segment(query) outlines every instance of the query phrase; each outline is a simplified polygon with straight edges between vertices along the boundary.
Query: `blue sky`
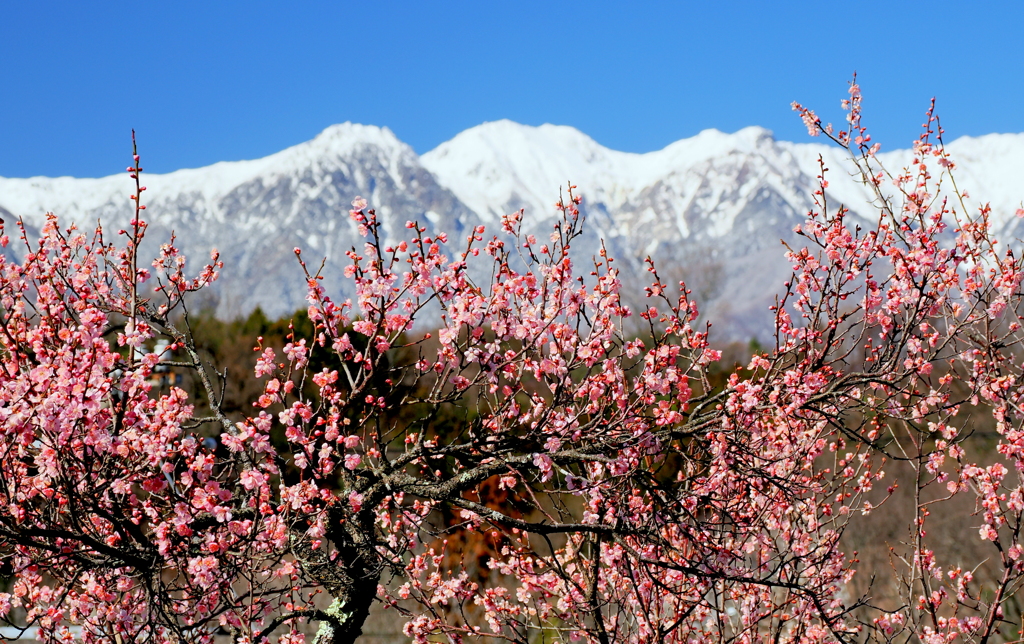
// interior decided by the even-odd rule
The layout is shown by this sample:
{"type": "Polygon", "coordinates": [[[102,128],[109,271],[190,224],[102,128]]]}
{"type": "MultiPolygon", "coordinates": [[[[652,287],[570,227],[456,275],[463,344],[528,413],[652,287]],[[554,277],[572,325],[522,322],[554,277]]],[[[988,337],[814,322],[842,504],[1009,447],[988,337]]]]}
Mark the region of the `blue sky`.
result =
{"type": "Polygon", "coordinates": [[[748,125],[767,126],[781,139],[807,141],[806,133],[788,105],[798,99],[827,120],[841,121],[839,106],[852,71],[858,71],[864,93],[867,124],[886,149],[905,146],[916,135],[929,99],[937,95],[940,115],[950,136],[1024,131],[1024,51],[1020,39],[1024,2],[679,2],[675,3],[435,2],[34,2],[0,0],[0,176],[64,175],[101,176],[121,171],[128,161],[130,128],[137,128],[147,169],[160,172],[229,160],[259,157],[309,139],[331,123],[350,121],[387,126],[420,153],[481,122],[505,118],[529,124],[555,123],[574,126],[610,148],[646,152],[712,127],[731,132],[748,125]]]}

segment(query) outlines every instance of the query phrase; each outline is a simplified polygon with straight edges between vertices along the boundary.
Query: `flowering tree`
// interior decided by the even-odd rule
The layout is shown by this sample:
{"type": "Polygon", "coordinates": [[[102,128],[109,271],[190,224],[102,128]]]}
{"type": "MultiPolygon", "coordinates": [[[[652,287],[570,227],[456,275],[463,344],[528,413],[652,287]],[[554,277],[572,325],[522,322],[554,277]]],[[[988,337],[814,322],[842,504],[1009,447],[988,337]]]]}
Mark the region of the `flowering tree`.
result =
{"type": "Polygon", "coordinates": [[[241,419],[223,413],[217,373],[203,360],[190,334],[185,297],[217,278],[217,257],[192,279],[171,240],[150,268],[140,268],[137,250],[145,232],[138,155],[129,171],[136,183],[136,214],[120,245],[60,227],[53,215],[22,261],[4,260],[0,270],[0,502],[0,552],[13,586],[0,596],[0,616],[53,642],[206,642],[225,631],[237,642],[301,642],[300,622],[319,622],[316,643],[355,642],[374,602],[409,617],[404,632],[418,642],[488,637],[513,641],[757,642],[950,641],[990,641],[1001,624],[1002,607],[1021,581],[1021,362],[1015,353],[1022,261],[992,239],[987,209],[969,215],[957,192],[943,200],[929,168],[952,169],[931,115],[912,167],[893,177],[879,168],[860,120],[860,94],[853,84],[849,128],[837,133],[797,105],[807,125],[850,150],[867,184],[877,190],[878,224],[865,231],[847,224],[847,209],[826,203],[824,172],[817,207],[800,230],[808,246],[788,253],[795,271],[775,306],[776,344],[716,389],[707,375],[719,355],[693,323],[698,313],[683,284],[665,285],[651,262],[646,307],[634,314],[622,302],[617,268],[603,252],[582,272],[569,251],[580,230],[579,199],[570,188],[548,241],[520,234],[521,211],[503,218],[501,232],[454,240],[409,221],[406,239],[385,240],[375,212],[358,199],[350,212],[367,241],[349,253],[355,300],[340,302],[327,297],[319,272],[307,270],[312,337],[292,337],[281,352],[263,345],[254,375],[265,383],[255,411],[241,419]],[[873,490],[888,458],[906,460],[916,471],[912,537],[897,557],[894,599],[887,605],[846,593],[855,568],[839,546],[848,523],[886,498],[873,490]],[[980,588],[966,568],[946,565],[928,548],[927,517],[936,500],[976,494],[981,538],[991,542],[1003,574],[994,588],[980,588]],[[165,336],[203,385],[208,412],[199,417],[180,389],[156,396],[148,379],[161,358],[145,349],[155,336],[165,336]],[[984,401],[995,417],[1007,465],[978,466],[964,459],[961,407],[984,401]],[[478,531],[491,545],[492,584],[468,572],[444,534],[452,529],[478,531]],[[641,338],[624,335],[622,321],[635,315],[648,330],[641,338]],[[426,318],[440,324],[436,334],[414,335],[413,323],[426,318]],[[309,365],[316,351],[333,361],[316,372],[309,365]]]}

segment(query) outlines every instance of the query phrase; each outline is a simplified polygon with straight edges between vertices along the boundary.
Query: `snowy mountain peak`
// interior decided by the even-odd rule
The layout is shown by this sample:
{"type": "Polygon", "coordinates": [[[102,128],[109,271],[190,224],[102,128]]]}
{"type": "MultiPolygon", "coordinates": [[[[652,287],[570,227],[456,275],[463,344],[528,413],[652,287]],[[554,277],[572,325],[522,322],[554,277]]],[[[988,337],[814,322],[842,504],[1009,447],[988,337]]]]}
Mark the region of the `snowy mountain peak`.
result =
{"type": "Polygon", "coordinates": [[[471,159],[486,160],[509,168],[521,162],[528,164],[539,160],[547,165],[549,170],[580,162],[591,163],[609,155],[621,154],[605,148],[585,134],[572,127],[548,124],[537,126],[524,125],[508,120],[485,123],[461,132],[451,140],[424,154],[423,158],[428,166],[435,164],[458,166],[471,159]]]}
{"type": "Polygon", "coordinates": [[[675,142],[661,150],[644,154],[615,151],[601,145],[575,128],[547,124],[535,128],[506,120],[483,124],[465,131],[422,156],[422,162],[465,203],[486,218],[493,220],[505,212],[525,207],[544,216],[551,214],[550,204],[556,200],[558,187],[572,181],[588,198],[595,197],[615,209],[646,187],[675,172],[688,170],[710,159],[725,157],[731,153],[770,155],[775,143],[772,133],[761,127],[747,127],[731,135],[710,128],[693,137],[675,142]]]}
{"type": "Polygon", "coordinates": [[[420,157],[423,165],[437,176],[465,203],[486,219],[494,220],[507,212],[525,207],[542,216],[550,213],[559,191],[569,180],[587,190],[600,185],[604,191],[614,192],[630,183],[632,178],[623,175],[629,171],[629,160],[638,155],[610,150],[573,127],[553,125],[528,126],[505,120],[483,124],[465,131],[420,157]]]}
{"type": "MultiPolygon", "coordinates": [[[[587,223],[582,237],[573,244],[581,259],[597,252],[603,242],[616,259],[630,291],[641,292],[647,278],[641,262],[648,255],[656,259],[669,281],[685,280],[717,327],[719,339],[745,339],[764,334],[771,320],[764,312],[788,270],[779,247],[812,205],[820,154],[829,168],[828,202],[870,215],[870,196],[852,174],[841,150],[821,144],[776,141],[769,130],[753,126],[731,133],[710,129],[643,155],[609,149],[573,127],[548,124],[533,127],[502,119],[468,129],[420,157],[387,128],[345,122],[326,128],[313,139],[260,159],[218,163],[207,167],[146,176],[151,252],[175,230],[185,254],[201,260],[216,245],[226,265],[214,305],[222,317],[245,313],[259,304],[269,315],[282,315],[303,306],[304,288],[291,248],[302,247],[309,257],[327,257],[325,286],[344,296],[347,282],[340,278],[347,248],[361,244],[357,229],[346,213],[354,196],[365,196],[380,215],[387,239],[403,234],[406,220],[416,220],[460,238],[468,228],[524,207],[527,232],[546,236],[557,213],[553,206],[568,181],[578,186],[587,223]]],[[[98,219],[117,225],[130,219],[132,182],[123,174],[99,179],[0,179],[0,212],[37,227],[47,210],[89,226],[98,219]]],[[[1024,192],[1017,188],[1024,165],[1024,133],[959,139],[948,145],[958,166],[957,186],[991,203],[1002,240],[1024,237],[1024,221],[1013,216],[1024,192]]],[[[878,156],[890,170],[899,170],[913,159],[909,150],[895,150],[878,156]]]]}
{"type": "Polygon", "coordinates": [[[368,146],[376,147],[386,150],[404,153],[412,151],[411,147],[399,140],[389,128],[347,122],[329,126],[313,139],[296,147],[301,147],[305,146],[317,152],[345,156],[361,148],[368,146]]]}
{"type": "Polygon", "coordinates": [[[727,133],[714,128],[705,129],[693,137],[685,138],[673,143],[668,147],[682,143],[697,146],[736,146],[740,147],[747,146],[756,146],[765,142],[774,142],[774,135],[771,130],[758,126],[747,126],[733,133],[727,133]]]}

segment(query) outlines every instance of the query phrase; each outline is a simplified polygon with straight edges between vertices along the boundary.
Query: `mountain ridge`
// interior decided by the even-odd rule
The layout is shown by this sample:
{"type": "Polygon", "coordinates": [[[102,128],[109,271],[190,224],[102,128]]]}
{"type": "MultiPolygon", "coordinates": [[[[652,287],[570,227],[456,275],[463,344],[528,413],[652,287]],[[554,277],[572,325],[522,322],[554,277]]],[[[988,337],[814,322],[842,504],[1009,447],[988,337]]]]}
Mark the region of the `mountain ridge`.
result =
{"type": "MultiPolygon", "coordinates": [[[[308,257],[325,256],[334,294],[345,295],[346,287],[340,276],[345,250],[361,243],[346,210],[354,196],[366,197],[382,218],[385,234],[397,238],[407,219],[417,219],[434,229],[457,233],[483,222],[492,228],[501,215],[525,207],[529,231],[546,233],[557,214],[554,204],[571,179],[582,195],[587,232],[577,245],[581,258],[596,252],[603,241],[620,261],[630,292],[643,292],[643,258],[651,254],[665,269],[668,280],[684,279],[699,297],[721,340],[763,337],[771,330],[767,307],[789,271],[779,241],[793,239],[792,231],[811,207],[819,154],[830,168],[828,195],[863,216],[869,214],[870,193],[845,172],[841,149],[818,144],[777,141],[770,131],[753,125],[730,134],[711,129],[646,154],[609,150],[572,126],[527,126],[503,119],[471,128],[421,156],[386,128],[349,123],[330,126],[312,139],[263,158],[146,175],[151,252],[175,230],[185,253],[202,260],[217,245],[225,262],[224,278],[210,303],[221,317],[232,317],[260,306],[270,315],[282,315],[304,305],[304,284],[291,250],[302,246],[308,257]]],[[[96,221],[117,222],[130,219],[130,179],[114,175],[101,178],[0,178],[0,209],[37,227],[48,210],[84,226],[96,221]]],[[[1013,214],[1021,199],[1012,192],[1015,177],[1024,171],[1024,133],[958,139],[947,146],[960,166],[958,183],[992,202],[998,232],[1020,238],[1024,230],[1013,214]]],[[[895,150],[878,156],[892,170],[909,162],[911,151],[895,150]]]]}

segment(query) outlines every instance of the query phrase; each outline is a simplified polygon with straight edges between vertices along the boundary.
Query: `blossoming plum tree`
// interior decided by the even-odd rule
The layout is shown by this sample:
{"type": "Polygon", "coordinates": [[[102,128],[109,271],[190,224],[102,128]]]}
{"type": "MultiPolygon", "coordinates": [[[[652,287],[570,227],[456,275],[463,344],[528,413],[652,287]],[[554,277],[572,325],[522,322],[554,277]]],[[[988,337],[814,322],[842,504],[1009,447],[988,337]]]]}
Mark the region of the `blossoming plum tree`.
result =
{"type": "Polygon", "coordinates": [[[172,240],[149,269],[139,267],[138,247],[145,233],[138,154],[133,165],[136,211],[121,244],[61,227],[51,214],[37,243],[22,235],[25,257],[0,263],[0,552],[11,586],[0,597],[0,616],[50,642],[211,642],[219,632],[246,643],[303,641],[301,622],[319,622],[316,643],[356,642],[374,602],[408,617],[404,632],[416,641],[718,642],[991,641],[1002,624],[1003,606],[1024,577],[1020,530],[1024,511],[1019,304],[1022,260],[993,240],[987,207],[970,214],[955,186],[948,200],[938,185],[953,167],[931,113],[911,167],[892,177],[879,167],[860,119],[860,92],[852,84],[848,128],[837,133],[797,105],[807,125],[847,148],[877,199],[877,225],[864,230],[849,223],[848,210],[828,204],[823,170],[817,205],[799,231],[808,245],[788,252],[794,273],[775,306],[775,343],[716,390],[707,376],[717,358],[684,286],[664,284],[652,261],[646,306],[634,313],[623,302],[615,261],[602,252],[582,271],[570,252],[581,225],[579,199],[570,187],[549,240],[520,233],[522,212],[508,215],[492,236],[481,227],[459,240],[409,221],[406,239],[384,239],[376,212],[358,199],[351,212],[366,242],[349,253],[354,299],[334,301],[295,249],[307,278],[312,337],[293,337],[281,352],[263,345],[254,375],[265,383],[253,414],[231,419],[221,409],[217,372],[203,360],[189,331],[185,296],[217,278],[217,257],[192,279],[172,240]],[[847,595],[856,559],[841,552],[840,540],[849,523],[876,504],[886,459],[906,460],[917,474],[912,536],[893,569],[898,599],[887,606],[847,595]],[[958,495],[976,495],[981,538],[990,542],[1003,574],[994,587],[980,588],[968,568],[945,563],[929,548],[926,527],[931,504],[958,495]],[[209,412],[199,417],[181,389],[157,395],[148,379],[161,358],[145,349],[157,335],[167,337],[202,383],[209,412]],[[965,459],[961,407],[986,404],[995,418],[1005,462],[982,467],[965,459]],[[468,574],[443,538],[442,511],[491,540],[493,584],[468,574]],[[635,315],[648,330],[641,338],[625,335],[623,321],[635,315]],[[331,353],[335,368],[310,369],[312,352],[331,353]],[[424,319],[438,323],[436,337],[412,329],[424,319]]]}

